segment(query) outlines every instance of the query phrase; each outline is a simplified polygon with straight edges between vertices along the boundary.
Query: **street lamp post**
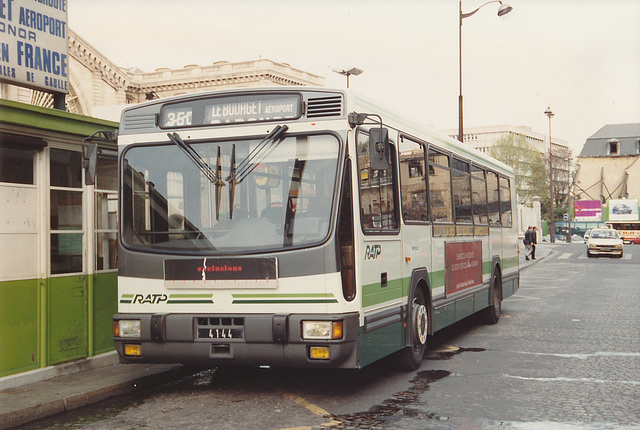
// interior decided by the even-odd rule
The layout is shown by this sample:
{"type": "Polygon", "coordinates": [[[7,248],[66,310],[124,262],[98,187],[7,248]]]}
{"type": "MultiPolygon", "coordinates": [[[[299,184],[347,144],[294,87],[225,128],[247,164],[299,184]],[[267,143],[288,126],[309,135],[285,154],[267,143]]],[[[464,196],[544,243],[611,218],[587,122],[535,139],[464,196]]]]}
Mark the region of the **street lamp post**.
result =
{"type": "Polygon", "coordinates": [[[459,96],[458,100],[459,108],[459,119],[458,140],[463,143],[463,106],[462,83],[462,22],[464,18],[467,18],[473,15],[484,6],[491,3],[500,3],[498,10],[497,15],[501,17],[509,13],[513,8],[499,0],[493,0],[486,3],[469,13],[463,13],[462,8],[462,0],[460,0],[459,3],[459,96]]]}
{"type": "Polygon", "coordinates": [[[363,70],[354,67],[348,70],[339,70],[333,69],[334,72],[342,75],[346,76],[347,86],[348,89],[349,87],[349,77],[352,75],[357,76],[363,73],[363,70]]]}
{"type": "Polygon", "coordinates": [[[550,224],[549,228],[550,236],[550,242],[553,243],[555,242],[555,231],[554,208],[554,184],[552,162],[552,153],[551,130],[551,119],[554,115],[549,106],[544,113],[549,119],[549,189],[550,197],[549,195],[550,213],[550,224]]]}

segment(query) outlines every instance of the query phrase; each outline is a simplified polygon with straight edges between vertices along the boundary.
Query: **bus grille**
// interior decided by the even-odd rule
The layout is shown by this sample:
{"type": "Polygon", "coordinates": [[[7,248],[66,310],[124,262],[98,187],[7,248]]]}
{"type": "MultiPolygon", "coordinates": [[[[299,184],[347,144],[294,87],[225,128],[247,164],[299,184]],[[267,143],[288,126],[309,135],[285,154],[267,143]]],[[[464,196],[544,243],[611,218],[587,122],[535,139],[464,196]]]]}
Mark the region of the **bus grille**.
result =
{"type": "Polygon", "coordinates": [[[156,127],[156,114],[146,114],[144,115],[129,115],[125,116],[124,120],[124,124],[123,128],[126,130],[136,130],[156,127]]]}
{"type": "Polygon", "coordinates": [[[336,96],[332,96],[313,98],[309,98],[307,102],[307,118],[321,118],[335,116],[342,116],[342,98],[341,94],[336,96]]]}

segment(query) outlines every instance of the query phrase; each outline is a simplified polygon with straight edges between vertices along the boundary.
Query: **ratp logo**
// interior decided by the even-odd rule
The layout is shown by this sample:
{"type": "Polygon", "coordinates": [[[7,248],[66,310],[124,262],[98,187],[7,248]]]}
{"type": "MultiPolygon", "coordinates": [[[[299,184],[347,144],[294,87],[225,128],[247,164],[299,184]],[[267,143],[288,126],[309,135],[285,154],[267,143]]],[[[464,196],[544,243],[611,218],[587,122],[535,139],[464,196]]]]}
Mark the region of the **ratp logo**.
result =
{"type": "Polygon", "coordinates": [[[365,260],[372,259],[377,259],[381,254],[382,249],[381,245],[367,245],[365,249],[365,253],[364,258],[365,260]]]}
{"type": "Polygon", "coordinates": [[[131,304],[158,304],[164,302],[166,302],[168,298],[166,294],[147,294],[146,296],[141,294],[136,294],[133,298],[131,304]]]}

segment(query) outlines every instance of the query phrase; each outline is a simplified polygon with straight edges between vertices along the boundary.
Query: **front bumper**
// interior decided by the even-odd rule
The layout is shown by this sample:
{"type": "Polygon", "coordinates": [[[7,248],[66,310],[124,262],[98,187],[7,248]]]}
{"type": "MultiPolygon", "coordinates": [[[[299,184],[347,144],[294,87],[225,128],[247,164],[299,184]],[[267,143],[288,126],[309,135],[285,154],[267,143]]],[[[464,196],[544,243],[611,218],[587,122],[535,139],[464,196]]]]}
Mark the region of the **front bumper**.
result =
{"type": "Polygon", "coordinates": [[[128,363],[176,363],[198,365],[241,365],[256,366],[354,368],[359,367],[358,351],[359,331],[359,313],[343,314],[281,314],[237,315],[231,314],[219,315],[197,314],[116,314],[113,321],[137,319],[141,321],[141,336],[137,338],[113,337],[121,361],[128,363]],[[302,340],[302,321],[310,321],[343,321],[343,338],[339,340],[302,340]],[[329,347],[330,355],[329,359],[310,359],[310,347],[329,347]],[[128,356],[123,353],[126,344],[141,346],[142,356],[128,356]]]}
{"type": "Polygon", "coordinates": [[[623,248],[621,247],[617,247],[600,246],[596,247],[588,248],[586,251],[592,255],[622,255],[623,253],[623,248]]]}

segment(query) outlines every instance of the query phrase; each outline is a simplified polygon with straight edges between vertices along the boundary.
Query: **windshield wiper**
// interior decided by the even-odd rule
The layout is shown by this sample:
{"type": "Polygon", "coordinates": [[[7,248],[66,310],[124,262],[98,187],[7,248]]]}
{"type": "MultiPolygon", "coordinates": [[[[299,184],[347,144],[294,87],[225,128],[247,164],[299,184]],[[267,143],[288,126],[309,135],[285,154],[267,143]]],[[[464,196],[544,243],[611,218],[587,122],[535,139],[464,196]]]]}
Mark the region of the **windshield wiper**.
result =
{"type": "Polygon", "coordinates": [[[244,180],[254,168],[257,163],[252,163],[253,160],[271,143],[279,138],[288,130],[288,126],[284,125],[283,126],[277,125],[243,160],[239,165],[236,165],[235,144],[233,145],[230,163],[230,173],[226,180],[229,185],[230,219],[233,217],[233,213],[235,190],[235,186],[244,180]]]}
{"type": "Polygon", "coordinates": [[[223,185],[222,181],[219,181],[215,171],[210,167],[190,145],[182,140],[182,138],[176,133],[168,133],[169,139],[185,153],[188,157],[201,171],[210,181],[212,183],[218,185],[219,182],[223,185]]]}
{"type": "Polygon", "coordinates": [[[232,182],[239,183],[245,179],[264,156],[257,162],[253,162],[267,147],[278,139],[288,130],[288,126],[284,125],[277,125],[243,160],[230,174],[226,179],[227,182],[231,184],[232,182]]]}

